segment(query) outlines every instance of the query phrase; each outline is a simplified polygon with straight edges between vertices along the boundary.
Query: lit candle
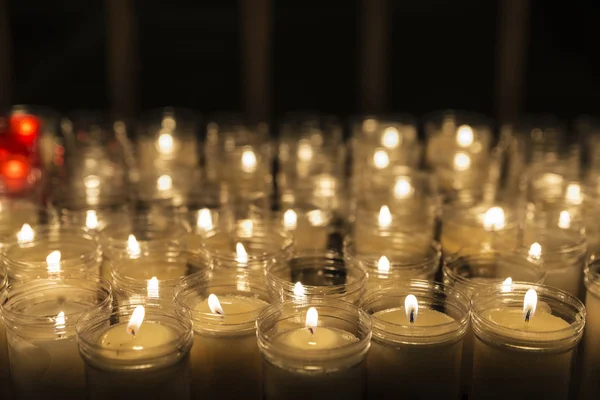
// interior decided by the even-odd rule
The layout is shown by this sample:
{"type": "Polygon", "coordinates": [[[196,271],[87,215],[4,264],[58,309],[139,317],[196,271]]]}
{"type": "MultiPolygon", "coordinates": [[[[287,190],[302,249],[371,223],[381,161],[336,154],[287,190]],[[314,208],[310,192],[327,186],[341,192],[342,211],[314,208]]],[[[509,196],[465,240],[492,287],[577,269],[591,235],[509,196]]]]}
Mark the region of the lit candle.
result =
{"type": "Polygon", "coordinates": [[[592,400],[600,398],[600,384],[598,379],[600,376],[600,342],[598,339],[600,335],[600,263],[596,254],[589,257],[585,272],[585,285],[587,289],[585,299],[585,304],[587,312],[583,346],[583,352],[580,354],[583,359],[581,371],[582,378],[580,399],[585,400],[592,400]]]}
{"type": "Polygon", "coordinates": [[[123,306],[113,310],[94,310],[85,314],[77,324],[79,347],[85,363],[87,390],[87,399],[131,399],[132,394],[150,399],[190,399],[190,381],[189,352],[193,339],[191,322],[188,314],[179,315],[172,307],[147,304],[123,306]]]}
{"type": "Polygon", "coordinates": [[[510,393],[512,397],[522,399],[540,398],[555,399],[568,399],[571,374],[575,360],[575,350],[582,335],[585,321],[585,308],[581,302],[567,293],[551,287],[517,283],[512,283],[512,291],[508,291],[501,285],[496,285],[477,290],[472,297],[472,325],[475,336],[472,397],[476,399],[506,399],[506,393],[510,393]]]}
{"type": "MultiPolygon", "coordinates": [[[[8,357],[8,352],[6,336],[6,330],[3,319],[0,317],[0,398],[6,399],[10,399],[10,369],[8,357]]],[[[0,293],[4,292],[8,284],[8,277],[5,267],[0,265],[0,293]]]]}
{"type": "Polygon", "coordinates": [[[261,366],[255,331],[255,322],[260,310],[267,306],[268,297],[265,285],[264,274],[232,269],[234,270],[204,271],[185,277],[175,289],[175,302],[191,312],[194,329],[194,341],[191,353],[192,379],[192,399],[220,398],[236,398],[243,392],[245,398],[261,399],[261,366]]]}
{"type": "Polygon", "coordinates": [[[469,320],[469,306],[467,297],[456,290],[426,281],[413,280],[406,283],[385,284],[367,293],[360,306],[371,316],[373,323],[373,337],[367,359],[368,398],[396,398],[400,395],[408,398],[431,399],[453,399],[458,398],[460,386],[460,373],[462,344],[469,320]],[[429,378],[435,376],[435,384],[430,384],[429,378]]]}
{"type": "Polygon", "coordinates": [[[300,251],[319,250],[323,250],[327,247],[328,241],[328,227],[331,217],[330,213],[316,209],[309,210],[293,209],[289,208],[283,213],[282,222],[283,228],[287,231],[293,233],[295,242],[296,249],[300,251]]]}
{"type": "Polygon", "coordinates": [[[272,305],[263,310],[257,321],[259,346],[263,355],[264,377],[264,399],[329,399],[333,398],[356,399],[363,399],[366,387],[365,355],[369,347],[370,337],[370,321],[365,313],[349,303],[329,299],[313,300],[303,304],[292,301],[272,305]]]}

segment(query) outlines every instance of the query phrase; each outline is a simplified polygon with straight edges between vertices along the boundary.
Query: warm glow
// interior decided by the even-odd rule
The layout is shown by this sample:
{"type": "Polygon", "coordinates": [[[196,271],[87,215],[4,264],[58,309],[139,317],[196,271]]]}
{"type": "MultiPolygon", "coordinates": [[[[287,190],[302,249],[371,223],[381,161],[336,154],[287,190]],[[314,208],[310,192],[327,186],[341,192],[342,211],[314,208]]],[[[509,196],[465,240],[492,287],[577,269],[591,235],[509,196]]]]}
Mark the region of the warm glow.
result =
{"type": "Polygon", "coordinates": [[[400,143],[400,137],[399,133],[397,129],[393,127],[387,127],[384,132],[381,140],[381,144],[385,147],[389,149],[393,149],[398,147],[400,143]]]}
{"type": "Polygon", "coordinates": [[[319,210],[313,210],[309,212],[308,211],[307,216],[308,220],[311,225],[317,227],[322,226],[325,224],[326,220],[323,215],[323,212],[319,210]]]}
{"type": "Polygon", "coordinates": [[[471,165],[471,159],[469,155],[465,153],[460,152],[460,153],[455,154],[453,162],[454,168],[456,171],[465,171],[469,169],[471,165]]]}
{"type": "Polygon", "coordinates": [[[559,217],[558,226],[563,229],[567,229],[571,227],[571,217],[568,211],[564,210],[562,212],[561,210],[559,217]]]}
{"type": "Polygon", "coordinates": [[[283,218],[283,224],[286,229],[290,229],[291,230],[296,229],[297,223],[297,215],[295,211],[291,209],[289,209],[284,213],[283,218]]]}
{"type": "Polygon", "coordinates": [[[542,247],[539,243],[535,242],[530,247],[528,254],[530,259],[534,260],[538,260],[541,258],[542,252],[542,247]]]}
{"type": "Polygon", "coordinates": [[[396,199],[406,199],[412,196],[414,189],[410,182],[409,178],[403,177],[399,177],[396,181],[394,188],[394,195],[396,199]]]}
{"type": "Polygon", "coordinates": [[[378,272],[381,273],[388,273],[390,269],[390,262],[386,256],[383,256],[379,259],[378,264],[378,272]]]}
{"type": "Polygon", "coordinates": [[[315,183],[314,195],[317,197],[331,197],[335,195],[336,191],[336,185],[337,187],[336,179],[329,175],[325,174],[320,176],[315,183]]]}
{"type": "Polygon", "coordinates": [[[472,145],[474,141],[474,135],[473,131],[471,127],[467,125],[462,125],[458,128],[457,133],[456,142],[458,146],[464,148],[468,147],[472,145]]]}
{"type": "Polygon", "coordinates": [[[318,324],[318,312],[316,308],[312,307],[310,307],[307,312],[306,317],[306,321],[305,325],[311,333],[314,333],[318,324]]]}
{"type": "Polygon", "coordinates": [[[55,318],[55,322],[54,326],[55,330],[60,331],[64,330],[65,328],[66,323],[65,320],[65,313],[62,311],[58,313],[58,314],[55,318]]]}
{"type": "Polygon", "coordinates": [[[565,197],[566,202],[573,205],[578,205],[582,203],[583,199],[581,191],[581,187],[579,184],[575,183],[570,183],[567,187],[565,197]]]}
{"type": "Polygon", "coordinates": [[[386,168],[389,164],[390,160],[388,155],[386,151],[382,149],[377,149],[379,150],[376,150],[373,156],[373,161],[376,168],[381,169],[386,168]]]}
{"type": "Polygon", "coordinates": [[[130,257],[134,258],[135,257],[139,257],[141,254],[141,250],[139,242],[138,242],[133,234],[130,234],[128,238],[127,251],[130,257]]]}
{"type": "Polygon", "coordinates": [[[19,158],[15,158],[5,162],[2,167],[2,175],[9,179],[20,179],[24,178],[27,174],[29,170],[29,166],[26,160],[19,158]]]}
{"type": "Polygon", "coordinates": [[[299,160],[305,162],[311,161],[313,157],[313,150],[311,144],[307,141],[309,140],[301,140],[298,145],[297,154],[299,160]]]}
{"type": "Polygon", "coordinates": [[[19,232],[18,231],[17,238],[19,243],[25,243],[33,241],[34,237],[34,232],[32,228],[29,224],[24,224],[19,232]]]}
{"type": "Polygon", "coordinates": [[[245,248],[242,243],[238,242],[236,245],[236,261],[241,264],[249,263],[248,262],[248,253],[247,253],[245,248]]]}
{"type": "Polygon", "coordinates": [[[169,133],[164,133],[160,134],[157,140],[157,144],[158,150],[161,154],[167,155],[172,153],[174,148],[174,141],[173,136],[169,133]]]}
{"type": "Polygon", "coordinates": [[[84,178],[84,186],[88,189],[97,189],[100,185],[100,178],[97,176],[93,175],[89,175],[84,178]]]}
{"type": "Polygon", "coordinates": [[[378,217],[378,223],[380,228],[386,228],[390,227],[392,220],[391,212],[390,211],[387,205],[385,205],[380,208],[380,211],[378,217]]]}
{"type": "Polygon", "coordinates": [[[59,273],[61,269],[60,264],[61,256],[61,252],[56,250],[50,253],[46,258],[47,268],[48,273],[53,274],[59,273]]]}
{"type": "Polygon", "coordinates": [[[210,309],[213,314],[224,315],[224,312],[222,307],[218,298],[215,294],[210,294],[207,301],[210,309]]]}
{"type": "Polygon", "coordinates": [[[133,312],[129,322],[127,326],[127,332],[132,335],[135,336],[137,332],[139,332],[145,316],[145,308],[140,305],[135,308],[133,312]]]}
{"type": "Polygon", "coordinates": [[[205,208],[204,208],[199,211],[199,212],[197,220],[197,226],[202,229],[206,231],[210,230],[213,228],[213,224],[211,214],[209,209],[205,208]]]}
{"type": "Polygon", "coordinates": [[[157,180],[157,189],[160,191],[167,191],[171,190],[173,186],[173,182],[171,176],[167,175],[161,175],[157,180]]]}
{"type": "Polygon", "coordinates": [[[494,231],[499,230],[504,228],[505,224],[505,215],[504,210],[500,207],[492,207],[488,209],[484,215],[484,220],[483,224],[485,230],[490,231],[494,231]]]}
{"type": "Polygon", "coordinates": [[[410,294],[405,298],[405,301],[404,303],[406,316],[410,323],[414,323],[416,319],[418,312],[418,303],[417,299],[414,295],[410,294]]]}
{"type": "Polygon", "coordinates": [[[159,283],[158,279],[154,276],[147,282],[147,297],[152,299],[156,299],[159,298],[159,283]]]}
{"type": "Polygon", "coordinates": [[[31,138],[37,135],[39,129],[40,123],[39,119],[32,115],[28,115],[19,114],[10,116],[10,123],[11,127],[18,136],[27,138],[31,138]]]}
{"type": "Polygon", "coordinates": [[[524,297],[523,312],[523,316],[526,321],[529,321],[534,315],[536,310],[537,304],[537,292],[531,287],[526,293],[524,297]]]}
{"type": "Polygon", "coordinates": [[[238,223],[238,235],[242,237],[251,237],[253,233],[253,227],[254,225],[252,220],[250,219],[243,219],[245,220],[240,220],[238,223]]]}
{"type": "Polygon", "coordinates": [[[98,228],[99,223],[97,215],[95,211],[93,210],[88,210],[86,213],[86,219],[85,224],[87,228],[93,230],[98,228]]]}
{"type": "Polygon", "coordinates": [[[369,133],[371,133],[376,130],[377,125],[377,121],[374,119],[367,119],[363,121],[363,130],[369,133]]]}
{"type": "Polygon", "coordinates": [[[253,151],[248,149],[249,150],[244,150],[242,155],[241,164],[242,171],[246,172],[247,173],[253,173],[256,169],[257,161],[255,153],[253,151]]]}
{"type": "Polygon", "coordinates": [[[504,292],[511,292],[512,290],[512,285],[513,281],[511,277],[507,277],[502,283],[502,287],[501,291],[504,292]]]}
{"type": "Polygon", "coordinates": [[[302,285],[300,281],[299,281],[294,285],[293,292],[294,296],[294,300],[297,302],[304,300],[306,295],[304,286],[302,285]]]}

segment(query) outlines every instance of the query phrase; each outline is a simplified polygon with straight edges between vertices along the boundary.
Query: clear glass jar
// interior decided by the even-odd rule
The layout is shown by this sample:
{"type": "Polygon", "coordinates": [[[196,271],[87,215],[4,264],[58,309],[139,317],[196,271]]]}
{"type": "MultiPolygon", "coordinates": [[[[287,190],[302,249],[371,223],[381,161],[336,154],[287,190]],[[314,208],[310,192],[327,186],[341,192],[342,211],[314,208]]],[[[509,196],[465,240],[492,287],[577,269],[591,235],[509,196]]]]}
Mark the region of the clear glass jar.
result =
{"type": "Polygon", "coordinates": [[[190,399],[190,375],[189,352],[193,342],[192,323],[189,314],[182,310],[176,310],[171,306],[152,304],[144,304],[145,313],[138,331],[132,336],[127,330],[136,305],[121,306],[114,309],[94,309],[84,314],[77,323],[77,336],[80,352],[85,364],[87,399],[128,399],[134,393],[142,398],[163,399],[190,399]],[[122,341],[119,346],[109,341],[122,341]],[[145,343],[141,347],[135,343],[145,343]]]}
{"type": "Polygon", "coordinates": [[[12,387],[15,398],[85,398],[85,381],[84,366],[77,347],[75,327],[76,322],[86,310],[93,308],[109,311],[112,306],[112,298],[110,284],[101,277],[77,274],[58,278],[25,280],[10,284],[3,293],[0,308],[6,328],[12,387]]]}
{"type": "Polygon", "coordinates": [[[366,286],[366,274],[359,264],[351,262],[346,262],[341,254],[334,252],[313,251],[315,252],[296,252],[289,263],[274,263],[267,267],[266,272],[270,295],[273,301],[293,300],[303,302],[315,297],[336,298],[356,304],[360,301],[366,286]]]}
{"type": "Polygon", "coordinates": [[[74,272],[83,272],[93,274],[99,274],[103,254],[93,234],[81,229],[56,226],[33,226],[33,238],[18,239],[5,244],[3,251],[3,261],[11,281],[26,278],[53,276],[57,274],[66,274],[74,272]],[[52,265],[47,262],[47,257],[54,251],[60,252],[58,265],[52,265]]]}
{"type": "Polygon", "coordinates": [[[576,347],[583,334],[586,313],[584,305],[579,300],[568,293],[552,287],[520,283],[514,283],[510,292],[502,285],[493,285],[476,291],[471,298],[472,316],[472,328],[475,335],[473,366],[473,398],[504,399],[507,393],[527,393],[538,398],[568,398],[572,371],[575,360],[576,347]],[[534,289],[537,293],[537,309],[531,317],[529,323],[533,323],[536,318],[540,321],[536,328],[529,328],[525,325],[524,298],[528,289],[534,289]],[[523,325],[514,324],[508,321],[523,318],[523,325]]]}
{"type": "Polygon", "coordinates": [[[419,280],[411,280],[403,283],[391,282],[367,293],[361,303],[361,307],[372,319],[373,335],[367,361],[368,398],[389,398],[401,393],[407,398],[444,399],[459,398],[461,354],[463,342],[469,323],[469,300],[462,292],[438,283],[419,280]],[[414,314],[407,308],[409,294],[415,297],[414,314]],[[415,315],[412,324],[408,315],[415,315]],[[431,383],[431,376],[435,376],[435,384],[431,383]]]}
{"type": "MultiPolygon", "coordinates": [[[[10,366],[8,356],[8,352],[5,323],[0,317],[0,397],[8,399],[11,399],[10,382],[10,366]]],[[[0,264],[0,293],[4,292],[8,284],[8,275],[4,266],[0,264]]]]}
{"type": "Polygon", "coordinates": [[[12,198],[0,198],[0,246],[7,242],[13,241],[16,237],[13,235],[17,232],[26,224],[30,226],[36,226],[44,224],[53,224],[54,220],[53,215],[46,209],[41,207],[34,199],[12,198]]]}
{"type": "Polygon", "coordinates": [[[367,272],[367,287],[371,288],[390,281],[406,281],[412,279],[434,280],[440,263],[441,255],[441,249],[439,243],[433,241],[426,243],[409,236],[395,236],[381,240],[383,252],[381,252],[368,246],[360,246],[351,238],[347,237],[344,242],[344,258],[347,263],[358,265],[367,272]]]}
{"type": "Polygon", "coordinates": [[[370,346],[371,334],[371,322],[367,314],[356,306],[344,301],[324,298],[313,298],[301,304],[293,301],[273,304],[262,311],[256,322],[258,343],[263,359],[263,377],[264,399],[329,399],[333,398],[356,399],[363,399],[366,391],[366,357],[370,346]],[[318,326],[314,327],[312,332],[306,327],[307,311],[314,307],[318,314],[318,326]],[[311,339],[315,345],[310,345],[311,339]]]}
{"type": "Polygon", "coordinates": [[[269,301],[264,273],[238,269],[222,269],[220,270],[206,270],[186,277],[180,281],[175,290],[175,303],[191,312],[194,330],[194,341],[191,353],[192,377],[192,398],[236,398],[243,392],[246,399],[262,399],[260,358],[256,338],[256,319],[261,310],[267,306],[269,301]],[[217,296],[220,308],[211,309],[211,295],[217,296]]]}
{"type": "Polygon", "coordinates": [[[315,202],[302,201],[296,198],[295,201],[282,203],[278,212],[272,212],[271,217],[274,221],[275,225],[280,227],[294,235],[295,246],[297,251],[323,251],[328,248],[330,237],[338,228],[335,223],[335,217],[334,213],[326,208],[326,205],[315,202]]]}
{"type": "Polygon", "coordinates": [[[600,373],[600,343],[597,341],[600,334],[600,260],[597,254],[592,254],[588,259],[584,274],[584,281],[587,289],[585,298],[586,314],[585,328],[583,342],[584,351],[579,354],[583,359],[581,370],[581,399],[592,399],[600,397],[600,388],[598,385],[598,377],[600,373]]]}
{"type": "Polygon", "coordinates": [[[249,219],[238,221],[236,229],[217,229],[206,232],[200,236],[197,249],[190,249],[190,262],[196,269],[235,268],[246,268],[254,270],[264,271],[270,264],[284,263],[291,259],[294,249],[294,243],[293,236],[284,230],[274,228],[272,224],[267,222],[255,223],[249,219]]]}
{"type": "Polygon", "coordinates": [[[123,304],[129,301],[133,303],[141,301],[150,302],[159,302],[169,304],[173,299],[173,292],[174,288],[181,278],[195,272],[188,264],[186,252],[170,250],[164,251],[152,251],[148,252],[134,257],[128,254],[111,261],[111,273],[114,295],[119,304],[123,304]]]}

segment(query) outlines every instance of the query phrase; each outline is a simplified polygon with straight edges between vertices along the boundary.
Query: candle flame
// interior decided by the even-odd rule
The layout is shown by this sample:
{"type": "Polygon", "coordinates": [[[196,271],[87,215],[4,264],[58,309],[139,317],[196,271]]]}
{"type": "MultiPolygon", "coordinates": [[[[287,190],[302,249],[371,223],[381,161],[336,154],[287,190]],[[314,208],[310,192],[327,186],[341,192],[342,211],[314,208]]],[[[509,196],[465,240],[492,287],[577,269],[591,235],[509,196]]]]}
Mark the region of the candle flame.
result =
{"type": "Polygon", "coordinates": [[[174,148],[174,141],[173,136],[169,133],[163,133],[161,134],[160,134],[157,140],[158,150],[161,154],[167,155],[172,153],[174,148]]]}
{"type": "Polygon", "coordinates": [[[319,210],[313,210],[309,212],[308,211],[307,216],[308,220],[311,225],[316,227],[323,226],[325,223],[325,219],[323,216],[323,212],[319,210]]]}
{"type": "Polygon", "coordinates": [[[540,260],[542,253],[542,247],[539,243],[535,242],[530,246],[528,254],[529,258],[533,260],[540,260]]]}
{"type": "Polygon", "coordinates": [[[133,258],[139,257],[141,254],[141,250],[139,242],[138,242],[133,234],[130,234],[128,238],[127,251],[130,257],[133,258]]]}
{"type": "Polygon", "coordinates": [[[306,317],[306,321],[305,325],[306,327],[313,335],[316,330],[317,325],[318,327],[318,312],[316,308],[312,307],[310,307],[307,312],[306,317]]]}
{"type": "Polygon", "coordinates": [[[173,182],[171,176],[167,175],[161,175],[157,180],[157,189],[160,191],[167,191],[171,190],[173,186],[173,182]]]}
{"type": "Polygon", "coordinates": [[[504,292],[511,292],[512,290],[512,285],[513,281],[511,277],[507,277],[502,283],[502,287],[501,291],[504,292]]]}
{"type": "Polygon", "coordinates": [[[505,215],[504,210],[500,207],[490,207],[484,215],[484,220],[483,224],[485,230],[490,231],[494,231],[502,229],[505,227],[505,215]]]}
{"type": "Polygon", "coordinates": [[[159,298],[159,283],[158,279],[154,276],[147,282],[147,297],[152,299],[156,299],[159,298]]]}
{"type": "Polygon", "coordinates": [[[415,322],[418,312],[418,303],[417,299],[414,295],[410,294],[406,296],[404,304],[405,308],[405,312],[408,319],[411,324],[415,322]]]}
{"type": "Polygon", "coordinates": [[[61,312],[59,312],[55,318],[54,328],[58,331],[63,331],[65,328],[66,323],[65,318],[65,314],[62,310],[61,312]]]}
{"type": "Polygon", "coordinates": [[[202,229],[206,231],[208,231],[212,229],[213,228],[213,224],[211,214],[209,209],[205,208],[204,208],[199,211],[199,212],[197,220],[197,226],[202,229]]]}
{"type": "Polygon", "coordinates": [[[458,128],[457,133],[456,142],[459,147],[466,148],[472,145],[474,141],[474,135],[473,131],[471,127],[467,125],[462,125],[458,128]]]}
{"type": "Polygon", "coordinates": [[[568,211],[567,210],[563,210],[562,212],[561,210],[559,217],[558,226],[563,229],[567,229],[571,227],[571,217],[568,211]]]}
{"type": "Polygon", "coordinates": [[[127,326],[127,331],[130,335],[135,336],[137,332],[139,332],[145,316],[145,308],[139,304],[134,310],[127,326]]]}
{"type": "Polygon", "coordinates": [[[389,149],[393,149],[398,147],[400,143],[400,137],[399,133],[397,129],[393,127],[389,127],[384,130],[381,142],[383,146],[389,149]]]}
{"type": "Polygon", "coordinates": [[[297,215],[295,211],[291,209],[289,209],[284,213],[283,218],[283,223],[285,228],[291,230],[296,229],[297,223],[297,215]]]}
{"type": "Polygon", "coordinates": [[[312,160],[313,156],[313,151],[312,147],[308,141],[308,140],[304,139],[299,141],[298,149],[297,151],[297,155],[299,160],[305,162],[312,160]]]}
{"type": "Polygon", "coordinates": [[[99,224],[98,218],[95,210],[88,210],[86,213],[86,221],[85,223],[87,228],[93,230],[93,229],[97,229],[99,224]]]}
{"type": "Polygon", "coordinates": [[[304,300],[306,295],[304,286],[302,285],[300,281],[298,281],[294,286],[293,291],[294,297],[294,301],[299,302],[304,300]]]}
{"type": "Polygon", "coordinates": [[[526,322],[529,322],[534,315],[536,310],[537,304],[537,292],[531,287],[526,293],[524,297],[523,316],[526,322]]]}
{"type": "Polygon", "coordinates": [[[252,150],[248,149],[243,151],[241,161],[241,167],[244,172],[249,173],[253,173],[256,169],[257,161],[255,153],[252,150]]]}
{"type": "Polygon", "coordinates": [[[248,254],[245,248],[241,242],[237,242],[239,243],[236,243],[236,261],[241,264],[245,264],[248,263],[248,254]]]}
{"type": "Polygon", "coordinates": [[[210,294],[208,298],[208,305],[210,309],[213,314],[224,315],[224,312],[219,300],[217,296],[213,294],[210,294]]]}
{"type": "Polygon", "coordinates": [[[46,258],[47,268],[48,273],[51,274],[55,274],[59,273],[61,269],[60,264],[61,256],[61,252],[56,250],[50,253],[46,258]]]}
{"type": "Polygon", "coordinates": [[[390,269],[390,262],[386,256],[383,256],[379,259],[378,264],[378,272],[381,273],[388,273],[390,269]]]}
{"type": "Polygon", "coordinates": [[[86,176],[83,180],[84,182],[84,186],[88,189],[98,189],[100,185],[100,179],[98,176],[94,175],[88,175],[90,176],[86,176]]]}
{"type": "Polygon", "coordinates": [[[408,178],[404,177],[399,177],[396,181],[394,188],[394,195],[396,199],[405,199],[411,197],[414,191],[414,189],[410,182],[408,178]]]}
{"type": "Polygon", "coordinates": [[[567,187],[565,196],[565,200],[570,204],[574,205],[578,205],[582,203],[583,199],[583,197],[581,193],[581,187],[579,184],[575,183],[570,183],[567,187]]]}
{"type": "Polygon", "coordinates": [[[469,155],[465,153],[461,152],[455,154],[453,162],[454,168],[455,170],[460,172],[465,171],[469,169],[471,165],[471,159],[469,155]]]}
{"type": "Polygon", "coordinates": [[[383,205],[380,209],[379,215],[378,218],[378,223],[380,228],[389,228],[392,222],[392,218],[391,213],[388,206],[387,205],[383,205]]]}
{"type": "Polygon", "coordinates": [[[251,237],[253,233],[253,227],[254,225],[252,220],[250,219],[245,219],[238,222],[238,235],[242,237],[251,237]]]}
{"type": "Polygon", "coordinates": [[[19,243],[25,243],[33,241],[35,234],[32,228],[29,224],[24,224],[19,232],[18,231],[17,238],[19,243]]]}
{"type": "Polygon", "coordinates": [[[379,150],[376,150],[373,156],[373,160],[375,167],[379,169],[383,169],[387,167],[388,166],[390,161],[388,155],[386,151],[382,149],[377,149],[379,150]]]}

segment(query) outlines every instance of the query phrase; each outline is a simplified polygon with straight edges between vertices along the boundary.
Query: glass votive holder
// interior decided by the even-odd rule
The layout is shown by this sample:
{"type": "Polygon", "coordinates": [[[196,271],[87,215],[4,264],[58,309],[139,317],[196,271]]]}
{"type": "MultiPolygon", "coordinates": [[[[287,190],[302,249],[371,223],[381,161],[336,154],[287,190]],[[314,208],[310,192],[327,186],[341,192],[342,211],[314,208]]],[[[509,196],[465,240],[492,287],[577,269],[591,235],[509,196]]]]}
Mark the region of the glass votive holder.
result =
{"type": "Polygon", "coordinates": [[[391,398],[401,394],[407,398],[438,399],[447,399],[458,398],[460,386],[460,370],[463,339],[469,324],[469,300],[462,292],[438,283],[419,280],[410,280],[404,283],[391,282],[367,293],[361,303],[361,308],[371,317],[373,329],[371,348],[367,357],[367,366],[368,398],[391,398]],[[430,381],[434,375],[435,385],[430,381]]]}
{"type": "Polygon", "coordinates": [[[6,242],[14,240],[14,233],[20,230],[26,224],[30,226],[35,226],[43,224],[49,224],[53,223],[53,217],[49,210],[43,208],[32,199],[10,198],[0,198],[0,248],[6,242]]]}
{"type": "Polygon", "coordinates": [[[371,322],[367,314],[355,305],[339,300],[324,298],[313,298],[303,302],[288,301],[273,304],[262,311],[257,320],[257,330],[258,344],[263,358],[263,376],[264,399],[272,400],[281,399],[329,399],[333,398],[356,399],[364,399],[366,392],[366,364],[365,359],[370,346],[371,332],[371,322]]]}
{"type": "Polygon", "coordinates": [[[3,249],[3,262],[7,270],[10,281],[26,278],[48,277],[76,272],[81,272],[99,275],[103,254],[94,235],[84,229],[55,226],[38,226],[22,228],[13,241],[6,243],[3,249]]]}
{"type": "Polygon", "coordinates": [[[507,393],[514,394],[520,398],[537,398],[568,399],[569,389],[577,345],[582,337],[586,313],[584,305],[579,300],[568,293],[552,287],[522,283],[514,283],[509,291],[503,284],[483,288],[475,292],[471,298],[472,328],[475,335],[473,366],[472,395],[473,399],[505,399],[507,393]]]}
{"type": "Polygon", "coordinates": [[[326,209],[315,202],[307,202],[297,201],[289,204],[281,203],[281,210],[272,214],[275,224],[281,226],[284,230],[293,234],[295,245],[297,251],[324,251],[328,246],[330,233],[335,229],[334,224],[334,215],[332,211],[326,209]]]}
{"type": "Polygon", "coordinates": [[[358,264],[351,262],[346,262],[341,254],[331,251],[316,251],[312,252],[297,252],[288,263],[274,263],[267,267],[266,273],[270,296],[273,301],[293,300],[302,302],[315,297],[320,298],[337,298],[351,303],[358,304],[366,287],[366,272],[358,264]]]}
{"type": "Polygon", "coordinates": [[[584,274],[584,281],[587,289],[585,298],[586,316],[586,321],[583,342],[581,377],[581,387],[580,398],[585,400],[592,399],[600,398],[600,386],[598,380],[598,376],[600,376],[600,343],[597,341],[600,334],[600,260],[597,254],[592,254],[588,259],[584,274]]]}
{"type": "MultiPolygon", "coordinates": [[[[10,366],[8,356],[8,352],[5,323],[0,317],[0,397],[2,398],[11,399],[10,382],[10,366]]],[[[4,266],[0,264],[0,293],[4,292],[8,284],[8,275],[4,266]]]]}
{"type": "Polygon", "coordinates": [[[473,206],[465,208],[459,205],[450,205],[443,211],[440,241],[444,254],[448,255],[457,253],[461,248],[470,247],[478,247],[492,249],[500,244],[516,246],[517,242],[519,226],[517,213],[511,205],[483,202],[473,206]]]}
{"type": "Polygon", "coordinates": [[[405,282],[411,279],[434,280],[440,264],[441,250],[439,243],[432,241],[428,243],[424,243],[409,236],[397,236],[381,239],[384,244],[380,249],[367,246],[361,246],[348,236],[344,241],[344,258],[347,263],[358,265],[367,272],[367,290],[371,289],[387,282],[405,282]]]}
{"type": "Polygon", "coordinates": [[[192,324],[189,314],[182,310],[175,311],[173,305],[157,304],[132,304],[111,309],[94,309],[86,312],[76,324],[79,349],[85,365],[87,399],[129,399],[133,396],[156,399],[190,399],[190,373],[189,352],[193,341],[192,324]]]}
{"type": "Polygon", "coordinates": [[[111,263],[122,257],[135,258],[151,252],[158,252],[185,251],[188,237],[188,225],[177,218],[159,213],[138,214],[122,221],[115,221],[100,231],[98,239],[104,254],[104,259],[102,265],[102,274],[107,280],[111,280],[111,263]]]}
{"type": "Polygon", "coordinates": [[[206,270],[183,278],[175,289],[175,303],[191,313],[194,331],[194,341],[191,353],[192,379],[192,399],[216,398],[237,398],[241,396],[251,399],[262,399],[262,371],[258,347],[256,341],[256,319],[261,310],[267,306],[269,301],[265,280],[264,273],[238,269],[224,269],[220,270],[206,270]]]}
{"type": "Polygon", "coordinates": [[[50,398],[86,398],[84,366],[77,348],[75,326],[76,322],[85,311],[91,308],[109,310],[112,305],[111,285],[105,280],[97,276],[77,274],[58,278],[25,280],[10,284],[3,293],[0,308],[6,329],[13,395],[17,399],[50,398]]]}
{"type": "Polygon", "coordinates": [[[255,223],[250,219],[237,221],[235,229],[217,229],[205,232],[198,241],[199,248],[189,249],[190,254],[189,261],[195,269],[244,268],[260,271],[264,271],[270,264],[284,263],[291,259],[295,247],[293,236],[288,232],[282,229],[278,229],[268,222],[261,222],[255,223]]]}
{"type": "Polygon", "coordinates": [[[173,250],[161,251],[153,251],[151,248],[149,252],[133,257],[128,254],[111,261],[111,273],[114,297],[119,304],[144,302],[149,303],[163,303],[168,306],[173,300],[174,288],[181,278],[194,272],[188,265],[186,252],[173,250]]]}

